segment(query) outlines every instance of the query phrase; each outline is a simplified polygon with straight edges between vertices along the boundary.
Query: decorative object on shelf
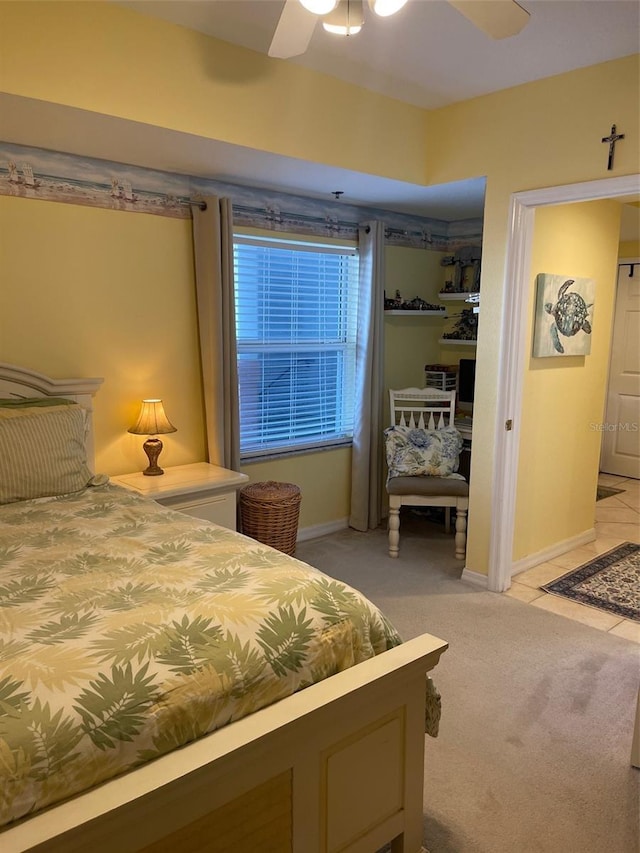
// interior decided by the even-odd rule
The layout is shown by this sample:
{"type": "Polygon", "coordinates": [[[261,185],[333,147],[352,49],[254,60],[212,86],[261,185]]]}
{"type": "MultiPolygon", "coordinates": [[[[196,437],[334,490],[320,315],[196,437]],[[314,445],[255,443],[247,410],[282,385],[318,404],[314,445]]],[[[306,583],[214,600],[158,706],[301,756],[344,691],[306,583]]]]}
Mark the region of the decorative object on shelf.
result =
{"type": "Polygon", "coordinates": [[[465,298],[465,302],[472,304],[474,306],[472,310],[474,314],[478,314],[480,309],[479,305],[480,301],[480,293],[471,293],[465,298]]]}
{"type": "Polygon", "coordinates": [[[471,341],[475,342],[477,338],[478,318],[473,309],[462,309],[454,326],[452,330],[442,334],[443,339],[455,341],[471,341]]]}
{"type": "Polygon", "coordinates": [[[134,425],[128,429],[129,433],[149,436],[142,446],[149,460],[149,465],[142,473],[148,476],[156,476],[164,474],[163,469],[158,466],[157,461],[163,447],[163,443],[157,436],[161,434],[168,434],[178,431],[167,418],[161,399],[146,399],[142,401],[140,413],[138,419],[134,425]]]}
{"type": "Polygon", "coordinates": [[[405,311],[424,311],[444,313],[447,309],[443,306],[432,304],[424,300],[417,296],[414,299],[406,301],[403,300],[399,290],[396,290],[395,297],[392,299],[387,298],[385,291],[384,304],[384,311],[398,310],[405,311]]]}
{"type": "Polygon", "coordinates": [[[425,387],[437,388],[442,391],[455,391],[457,384],[457,367],[454,365],[432,364],[426,364],[424,368],[425,372],[425,387]]]}
{"type": "Polygon", "coordinates": [[[441,266],[454,266],[454,277],[452,281],[446,281],[442,293],[459,293],[478,292],[480,287],[480,272],[481,250],[478,246],[467,246],[459,249],[454,255],[444,257],[441,261],[441,266]]]}
{"type": "Polygon", "coordinates": [[[438,299],[445,301],[456,301],[475,302],[479,302],[480,294],[470,292],[440,291],[438,295],[438,299]]]}
{"type": "Polygon", "coordinates": [[[563,275],[539,274],[536,279],[537,288],[533,342],[533,357],[586,355],[590,354],[595,284],[593,279],[581,278],[569,278],[563,275]]]}
{"type": "Polygon", "coordinates": [[[467,292],[461,293],[441,291],[439,294],[439,298],[444,301],[463,301],[473,305],[473,313],[478,314],[480,310],[479,304],[480,302],[480,293],[476,292],[476,293],[467,292]]]}

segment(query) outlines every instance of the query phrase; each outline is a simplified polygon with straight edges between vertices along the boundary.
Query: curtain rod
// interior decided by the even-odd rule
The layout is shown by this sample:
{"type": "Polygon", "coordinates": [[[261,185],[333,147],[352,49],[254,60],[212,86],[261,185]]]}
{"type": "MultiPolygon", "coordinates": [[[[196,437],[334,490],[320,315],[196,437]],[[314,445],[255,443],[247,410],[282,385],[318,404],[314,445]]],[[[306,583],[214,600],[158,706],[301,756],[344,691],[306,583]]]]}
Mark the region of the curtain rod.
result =
{"type": "Polygon", "coordinates": [[[255,215],[260,214],[272,219],[288,219],[315,225],[354,228],[359,228],[359,223],[353,221],[349,221],[334,219],[330,216],[324,216],[312,215],[305,213],[282,210],[276,207],[252,207],[247,205],[233,204],[233,209],[240,213],[244,212],[255,215]]]}
{"type": "MultiPolygon", "coordinates": [[[[252,207],[245,205],[233,204],[233,208],[239,212],[247,212],[253,214],[261,214],[267,217],[276,218],[294,219],[305,222],[310,224],[338,226],[352,228],[357,228],[361,226],[358,222],[333,219],[328,216],[323,217],[300,213],[295,213],[274,208],[256,207],[252,207]]],[[[184,206],[197,207],[203,211],[207,209],[206,201],[189,199],[181,202],[184,206]]]]}
{"type": "MultiPolygon", "coordinates": [[[[291,218],[311,224],[352,228],[356,229],[362,226],[357,222],[334,219],[327,217],[312,216],[308,214],[290,212],[258,207],[254,208],[244,205],[232,205],[239,211],[243,211],[262,214],[276,218],[291,218]]],[[[385,226],[385,237],[417,237],[426,243],[431,243],[433,240],[431,232],[426,230],[409,230],[385,226]]],[[[192,207],[197,207],[204,212],[208,208],[205,201],[190,199],[180,203],[192,207]]],[[[368,234],[371,229],[367,224],[364,228],[368,234]]]]}
{"type": "MultiPolygon", "coordinates": [[[[309,216],[308,214],[296,213],[261,207],[251,207],[244,205],[238,205],[232,204],[233,208],[241,212],[245,211],[254,214],[262,214],[267,217],[280,218],[294,218],[311,224],[343,226],[354,228],[360,227],[357,222],[349,221],[334,220],[328,217],[309,216]]],[[[188,199],[180,202],[183,206],[196,207],[203,211],[207,210],[207,205],[205,201],[188,199]]]]}

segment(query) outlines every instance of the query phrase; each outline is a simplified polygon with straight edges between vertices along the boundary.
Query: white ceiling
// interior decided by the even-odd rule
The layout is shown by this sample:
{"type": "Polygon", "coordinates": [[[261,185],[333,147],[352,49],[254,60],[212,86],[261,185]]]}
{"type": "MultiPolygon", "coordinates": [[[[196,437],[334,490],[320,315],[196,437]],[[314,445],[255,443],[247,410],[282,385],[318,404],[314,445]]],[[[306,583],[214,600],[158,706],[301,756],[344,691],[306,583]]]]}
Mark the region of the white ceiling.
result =
{"type": "MultiPolygon", "coordinates": [[[[347,39],[331,36],[317,26],[309,49],[303,57],[288,60],[425,107],[434,107],[636,52],[640,45],[640,3],[636,0],[522,0],[532,17],[520,35],[497,42],[484,35],[444,0],[412,0],[393,18],[380,19],[369,13],[361,34],[347,39]]],[[[306,162],[152,126],[34,100],[6,95],[0,97],[2,137],[5,141],[225,181],[328,199],[334,190],[344,191],[343,201],[451,221],[483,216],[484,182],[483,178],[441,186],[423,187],[384,178],[306,162]]],[[[145,0],[118,4],[266,53],[284,0],[145,0]]]]}
{"type": "MultiPolygon", "coordinates": [[[[382,19],[370,12],[365,2],[365,25],[358,35],[346,38],[328,34],[317,25],[309,48],[303,56],[287,60],[425,108],[434,108],[579,68],[636,53],[640,48],[640,3],[636,0],[518,0],[530,14],[529,24],[516,36],[498,41],[489,38],[444,0],[408,0],[407,5],[392,17],[382,19]]],[[[283,0],[132,0],[123,4],[144,14],[154,16],[266,54],[283,6],[283,0]]]]}

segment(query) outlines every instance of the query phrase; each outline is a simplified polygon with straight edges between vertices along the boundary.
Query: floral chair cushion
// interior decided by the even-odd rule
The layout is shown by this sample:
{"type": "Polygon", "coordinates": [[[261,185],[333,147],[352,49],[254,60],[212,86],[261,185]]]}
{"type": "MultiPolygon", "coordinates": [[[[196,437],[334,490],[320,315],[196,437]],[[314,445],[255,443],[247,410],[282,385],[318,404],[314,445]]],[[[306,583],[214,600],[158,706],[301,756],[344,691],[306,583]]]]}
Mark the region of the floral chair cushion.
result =
{"type": "Polygon", "coordinates": [[[385,446],[389,478],[403,476],[424,476],[449,477],[458,470],[459,455],[463,445],[462,435],[452,426],[434,430],[429,430],[399,426],[393,426],[385,430],[385,446]]]}

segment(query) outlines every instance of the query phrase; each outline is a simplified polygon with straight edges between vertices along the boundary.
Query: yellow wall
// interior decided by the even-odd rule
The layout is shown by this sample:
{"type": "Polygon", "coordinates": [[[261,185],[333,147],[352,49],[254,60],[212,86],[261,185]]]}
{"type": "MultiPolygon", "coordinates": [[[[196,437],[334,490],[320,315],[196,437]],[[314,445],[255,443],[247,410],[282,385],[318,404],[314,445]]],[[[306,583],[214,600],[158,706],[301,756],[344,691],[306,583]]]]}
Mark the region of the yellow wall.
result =
{"type": "Polygon", "coordinates": [[[640,88],[640,54],[595,65],[455,104],[430,113],[427,161],[429,183],[444,183],[476,175],[487,175],[491,181],[492,197],[487,198],[488,207],[496,205],[496,192],[531,189],[633,173],[637,170],[640,157],[638,95],[640,88]],[[600,140],[611,127],[610,115],[621,116],[617,124],[629,134],[616,147],[614,169],[607,172],[607,147],[600,140]]]}
{"type": "MultiPolygon", "coordinates": [[[[619,258],[640,258],[640,222],[636,217],[633,231],[627,230],[625,237],[629,233],[633,234],[633,239],[628,239],[620,242],[619,249],[619,258]]],[[[628,208],[640,209],[640,201],[634,201],[628,203],[622,210],[623,221],[628,208]]]]}
{"type": "Polygon", "coordinates": [[[342,521],[350,516],[351,458],[351,447],[293,456],[271,461],[251,464],[242,467],[242,471],[249,476],[251,482],[274,480],[294,483],[300,487],[302,496],[300,511],[300,528],[329,524],[342,521]]]}
{"type": "Polygon", "coordinates": [[[457,104],[430,113],[428,121],[427,155],[429,182],[440,183],[483,175],[487,177],[484,214],[480,312],[473,444],[483,450],[472,455],[467,560],[467,568],[480,573],[488,573],[492,504],[492,488],[503,302],[506,285],[505,274],[510,195],[521,191],[637,173],[640,160],[640,78],[639,55],[618,59],[457,104]],[[611,127],[612,117],[629,133],[617,147],[614,170],[606,171],[607,148],[599,141],[611,127]]]}
{"type": "MultiPolygon", "coordinates": [[[[424,364],[438,362],[440,358],[438,342],[445,320],[437,316],[392,316],[385,316],[385,391],[390,388],[424,387],[424,364]]],[[[432,304],[441,304],[437,295],[442,286],[443,272],[440,262],[445,253],[413,248],[389,246],[385,249],[386,263],[385,272],[386,276],[385,287],[387,297],[392,298],[398,289],[404,300],[410,300],[417,296],[432,304]]],[[[385,412],[389,410],[385,401],[385,412]]]]}
{"type": "Polygon", "coordinates": [[[60,203],[0,196],[0,360],[28,367],[56,378],[91,376],[106,378],[95,402],[97,469],[113,474],[140,469],[145,463],[141,437],[125,433],[135,420],[140,399],[156,395],[164,400],[167,414],[179,431],[165,437],[162,462],[170,466],[204,459],[204,437],[192,264],[191,226],[188,221],[143,214],[132,214],[60,203]]]}
{"type": "MultiPolygon", "coordinates": [[[[137,414],[140,399],[159,395],[177,432],[164,437],[163,465],[187,464],[205,458],[204,423],[200,385],[191,227],[189,221],[0,195],[0,360],[25,366],[54,377],[97,376],[106,379],[94,402],[98,470],[114,475],[140,469],[146,465],[141,438],[127,433],[137,414]]],[[[252,482],[271,479],[297,483],[302,491],[301,528],[344,521],[350,514],[351,448],[340,448],[242,466],[252,482]]],[[[390,281],[412,287],[409,293],[431,299],[437,291],[440,253],[394,247],[388,252],[387,271],[390,281]]],[[[389,371],[404,382],[421,384],[423,364],[430,352],[427,332],[435,339],[439,322],[409,319],[414,335],[395,340],[388,359],[389,371]],[[404,373],[413,371],[408,381],[404,373]]],[[[241,228],[244,233],[273,233],[241,228]]]]}
{"type": "MultiPolygon", "coordinates": [[[[439,183],[481,176],[487,176],[484,229],[476,404],[474,414],[474,445],[483,449],[473,458],[467,566],[476,572],[487,572],[491,522],[494,433],[510,194],[522,190],[636,173],[640,159],[639,121],[640,81],[638,55],[582,69],[427,113],[289,63],[279,62],[107,3],[22,3],[0,2],[0,46],[2,87],[7,92],[171,128],[264,150],[418,183],[439,183]],[[606,171],[606,148],[599,142],[611,126],[612,116],[627,136],[617,147],[614,171],[606,171]]],[[[177,376],[185,369],[179,361],[170,361],[171,384],[178,386],[177,376]]],[[[187,260],[177,287],[187,287],[190,277],[187,260]]],[[[179,348],[184,341],[175,339],[168,348],[179,348]]]]}
{"type": "Polygon", "coordinates": [[[3,91],[181,131],[309,161],[327,163],[413,182],[423,182],[425,111],[322,74],[155,19],[108,2],[0,2],[0,78],[3,91]]]}
{"type": "Polygon", "coordinates": [[[602,433],[595,427],[603,421],[616,284],[620,205],[613,200],[541,208],[536,212],[530,283],[528,314],[532,319],[526,344],[531,354],[535,293],[535,279],[538,273],[565,275],[569,278],[592,278],[595,283],[595,299],[593,307],[591,353],[584,356],[529,358],[524,379],[513,560],[517,560],[592,529],[595,521],[595,498],[602,433]]]}
{"type": "Polygon", "coordinates": [[[640,240],[635,241],[624,241],[619,244],[619,250],[618,254],[620,258],[636,258],[640,257],[640,240]]]}

